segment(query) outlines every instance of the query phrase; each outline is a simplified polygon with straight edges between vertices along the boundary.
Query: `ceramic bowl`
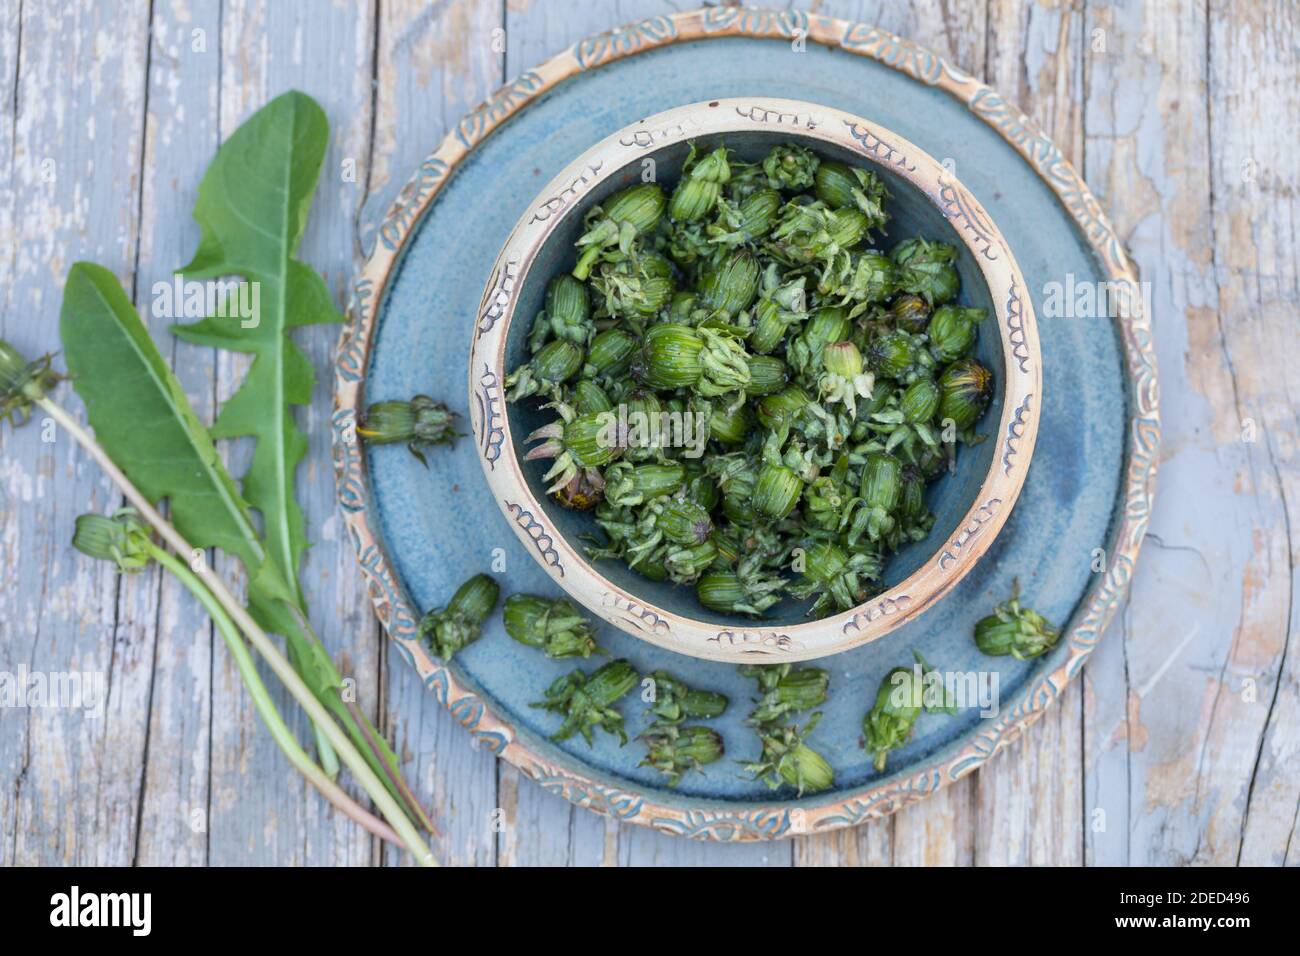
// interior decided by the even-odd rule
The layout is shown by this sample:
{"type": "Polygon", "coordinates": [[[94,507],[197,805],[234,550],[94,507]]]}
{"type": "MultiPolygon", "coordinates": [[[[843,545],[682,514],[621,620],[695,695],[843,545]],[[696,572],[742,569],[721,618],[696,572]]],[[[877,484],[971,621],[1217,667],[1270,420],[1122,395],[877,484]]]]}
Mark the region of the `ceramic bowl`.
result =
{"type": "Polygon", "coordinates": [[[1003,527],[1020,492],[1035,445],[1042,392],[1038,335],[1031,303],[1012,253],[990,217],[952,172],[953,161],[941,163],[897,135],[865,119],[814,103],[766,98],[734,98],[692,104],[657,114],[627,127],[587,149],[541,191],[514,227],[494,266],[475,321],[468,379],[472,423],[482,469],[497,503],[534,558],[574,600],[625,631],[673,651],[718,661],[805,660],[837,653],[880,638],[934,604],[970,572],[1003,527]],[[692,588],[647,580],[617,561],[589,562],[580,537],[598,531],[590,513],[567,510],[544,492],[547,462],[524,462],[523,438],[554,416],[534,402],[506,403],[502,384],[508,372],[528,357],[526,338],[551,277],[571,269],[585,211],[611,194],[639,180],[652,159],[655,178],[669,186],[677,180],[691,140],[705,150],[723,142],[745,160],[759,159],[776,143],[797,142],[828,158],[869,166],[883,178],[890,192],[891,233],[950,242],[959,248],[960,304],[986,309],[974,356],[994,372],[997,390],[979,426],[986,440],[960,449],[955,471],[930,485],[926,502],[937,518],[930,536],[893,554],[886,563],[882,592],[850,611],[815,620],[806,617],[807,603],[787,599],[758,619],[723,615],[702,608],[692,588]]]}

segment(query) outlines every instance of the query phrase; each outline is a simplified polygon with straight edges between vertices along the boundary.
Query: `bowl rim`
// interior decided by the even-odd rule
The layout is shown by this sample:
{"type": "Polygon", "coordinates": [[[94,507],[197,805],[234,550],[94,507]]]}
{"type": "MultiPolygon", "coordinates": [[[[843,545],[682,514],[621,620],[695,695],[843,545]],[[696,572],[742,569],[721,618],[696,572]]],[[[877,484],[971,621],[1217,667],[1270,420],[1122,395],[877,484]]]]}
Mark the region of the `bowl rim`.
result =
{"type": "Polygon", "coordinates": [[[537,194],[517,221],[492,267],[476,317],[468,370],[469,407],[479,462],[496,502],[527,550],[562,589],[589,610],[628,633],[676,653],[723,662],[796,662],[828,656],[877,640],[934,605],[970,572],[1001,531],[1021,491],[1035,447],[1042,397],[1041,358],[1034,309],[1011,249],[988,213],[952,172],[908,140],[864,118],[822,104],[771,97],[730,97],[677,106],[624,127],[582,152],[537,194]],[[525,481],[504,409],[505,347],[518,302],[515,296],[545,243],[580,198],[648,153],[699,137],[723,135],[748,130],[777,131],[801,140],[815,140],[841,147],[907,181],[937,208],[970,251],[992,298],[1004,362],[1002,415],[995,433],[1000,442],[973,502],[950,535],[907,578],[851,610],[798,624],[721,625],[654,606],[609,580],[555,528],[525,481]]]}

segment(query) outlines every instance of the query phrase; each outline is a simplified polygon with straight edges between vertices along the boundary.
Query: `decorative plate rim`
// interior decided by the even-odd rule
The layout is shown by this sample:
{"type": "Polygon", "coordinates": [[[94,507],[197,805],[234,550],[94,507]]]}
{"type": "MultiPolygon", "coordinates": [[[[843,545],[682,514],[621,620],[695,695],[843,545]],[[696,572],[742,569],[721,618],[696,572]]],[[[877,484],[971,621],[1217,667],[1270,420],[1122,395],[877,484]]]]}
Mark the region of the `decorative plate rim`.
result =
{"type": "Polygon", "coordinates": [[[740,96],[683,104],[630,123],[589,147],[566,166],[528,203],[503,245],[488,277],[474,327],[467,378],[472,424],[479,462],[497,505],[527,550],[554,582],[587,609],[636,638],[693,658],[733,663],[806,661],[841,653],[881,638],[935,605],[970,572],[1000,534],[1021,492],[1036,442],[1043,391],[1041,357],[1034,310],[1015,256],[993,219],[958,178],[925,151],[893,131],[846,111],[807,101],[764,96],[740,96]],[[1000,383],[1003,405],[997,430],[998,443],[969,506],[946,539],[936,540],[925,561],[903,580],[852,609],[811,622],[723,625],[658,606],[612,582],[558,530],[528,485],[504,411],[505,350],[518,303],[515,294],[550,237],[583,196],[656,150],[700,137],[773,128],[797,141],[834,145],[902,179],[942,215],[971,254],[990,294],[1004,365],[1000,383]]]}
{"type": "Polygon", "coordinates": [[[546,789],[596,812],[672,834],[727,842],[771,839],[832,830],[888,815],[967,775],[1021,736],[1079,672],[1127,592],[1151,512],[1161,440],[1156,362],[1149,315],[1141,312],[1118,319],[1128,373],[1129,427],[1125,450],[1122,508],[1112,532],[1112,563],[1086,591],[1066,632],[1067,655],[1058,667],[1034,681],[961,747],[849,793],[805,800],[736,803],[700,799],[685,807],[658,803],[631,782],[579,772],[542,757],[520,739],[520,733],[442,663],[430,658],[417,640],[417,614],[408,603],[368,515],[369,493],[364,455],[354,432],[379,302],[403,246],[449,174],[477,144],[533,100],[564,80],[621,58],[680,42],[727,37],[746,37],[815,43],[872,59],[956,98],[1018,151],[1071,215],[1111,279],[1136,283],[1137,275],[1112,227],[1087,185],[1037,124],[992,89],[926,49],[878,27],[815,14],[730,7],[715,7],[646,19],[585,38],[505,86],[459,121],[403,188],[378,227],[375,245],[356,279],[336,360],[332,429],[334,462],[340,506],[378,617],[401,654],[435,696],[472,735],[477,745],[507,760],[546,789]]]}

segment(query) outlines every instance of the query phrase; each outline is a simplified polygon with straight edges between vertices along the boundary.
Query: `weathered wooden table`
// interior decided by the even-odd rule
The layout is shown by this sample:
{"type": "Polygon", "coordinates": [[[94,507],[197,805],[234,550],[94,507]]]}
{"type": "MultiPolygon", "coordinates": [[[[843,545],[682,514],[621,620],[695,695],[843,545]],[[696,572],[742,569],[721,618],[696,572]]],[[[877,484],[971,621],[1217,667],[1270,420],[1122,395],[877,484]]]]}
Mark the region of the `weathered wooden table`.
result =
{"type": "MultiPolygon", "coordinates": [[[[1300,9],[1289,3],[930,0],[915,3],[834,1],[810,5],[819,12],[878,24],[927,45],[1000,90],[1041,123],[1102,199],[1153,292],[1165,436],[1156,510],[1129,604],[1078,681],[1029,735],[979,773],[882,822],[814,838],[748,846],[703,845],[615,824],[545,793],[480,751],[384,646],[335,513],[325,386],[300,419],[312,442],[302,479],[314,541],[305,572],[322,634],[405,755],[410,777],[445,829],[434,849],[455,864],[1300,863],[1300,671],[1291,511],[1300,495],[1295,429],[1299,404],[1296,233],[1299,223],[1300,9]]],[[[115,270],[172,356],[193,403],[209,417],[238,379],[229,355],[176,345],[148,308],[151,286],[188,260],[198,235],[189,215],[199,177],[219,142],[259,104],[293,86],[324,104],[334,136],[303,252],[342,298],[362,244],[397,189],[447,127],[503,81],[592,32],[680,7],[664,0],[472,0],[335,2],[0,0],[0,334],[31,354],[56,349],[61,282],[72,261],[91,258],[115,270]]],[[[102,717],[64,710],[0,709],[0,864],[367,864],[398,860],[303,786],[257,721],[227,654],[189,597],[153,573],[125,578],[69,548],[75,515],[114,507],[120,499],[73,444],[37,425],[0,434],[0,671],[103,671],[108,698],[102,717]]],[[[336,329],[318,328],[299,336],[320,370],[330,364],[336,329]]]]}

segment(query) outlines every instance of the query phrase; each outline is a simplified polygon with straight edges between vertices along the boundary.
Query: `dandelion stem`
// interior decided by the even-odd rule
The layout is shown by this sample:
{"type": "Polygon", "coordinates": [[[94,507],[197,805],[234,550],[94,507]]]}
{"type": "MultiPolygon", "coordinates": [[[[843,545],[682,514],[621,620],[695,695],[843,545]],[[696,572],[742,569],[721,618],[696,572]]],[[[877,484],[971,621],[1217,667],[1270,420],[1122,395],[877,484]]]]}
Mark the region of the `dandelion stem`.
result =
{"type": "Polygon", "coordinates": [[[284,721],[260,677],[242,637],[228,613],[185,563],[173,554],[151,542],[147,546],[149,554],[176,577],[206,609],[214,621],[234,659],[255,707],[272,736],[291,763],[329,802],[374,835],[400,846],[403,842],[388,825],[363,808],[308,756],[284,721]]]}
{"type": "MultiPolygon", "coordinates": [[[[419,865],[438,866],[437,861],[408,817],[356,748],[284,656],[204,559],[190,566],[194,573],[233,620],[326,737],[384,815],[419,865]]],[[[56,423],[63,427],[121,489],[130,503],[176,553],[187,558],[196,551],[117,466],[88,432],[59,405],[43,394],[31,397],[56,423]]]]}

